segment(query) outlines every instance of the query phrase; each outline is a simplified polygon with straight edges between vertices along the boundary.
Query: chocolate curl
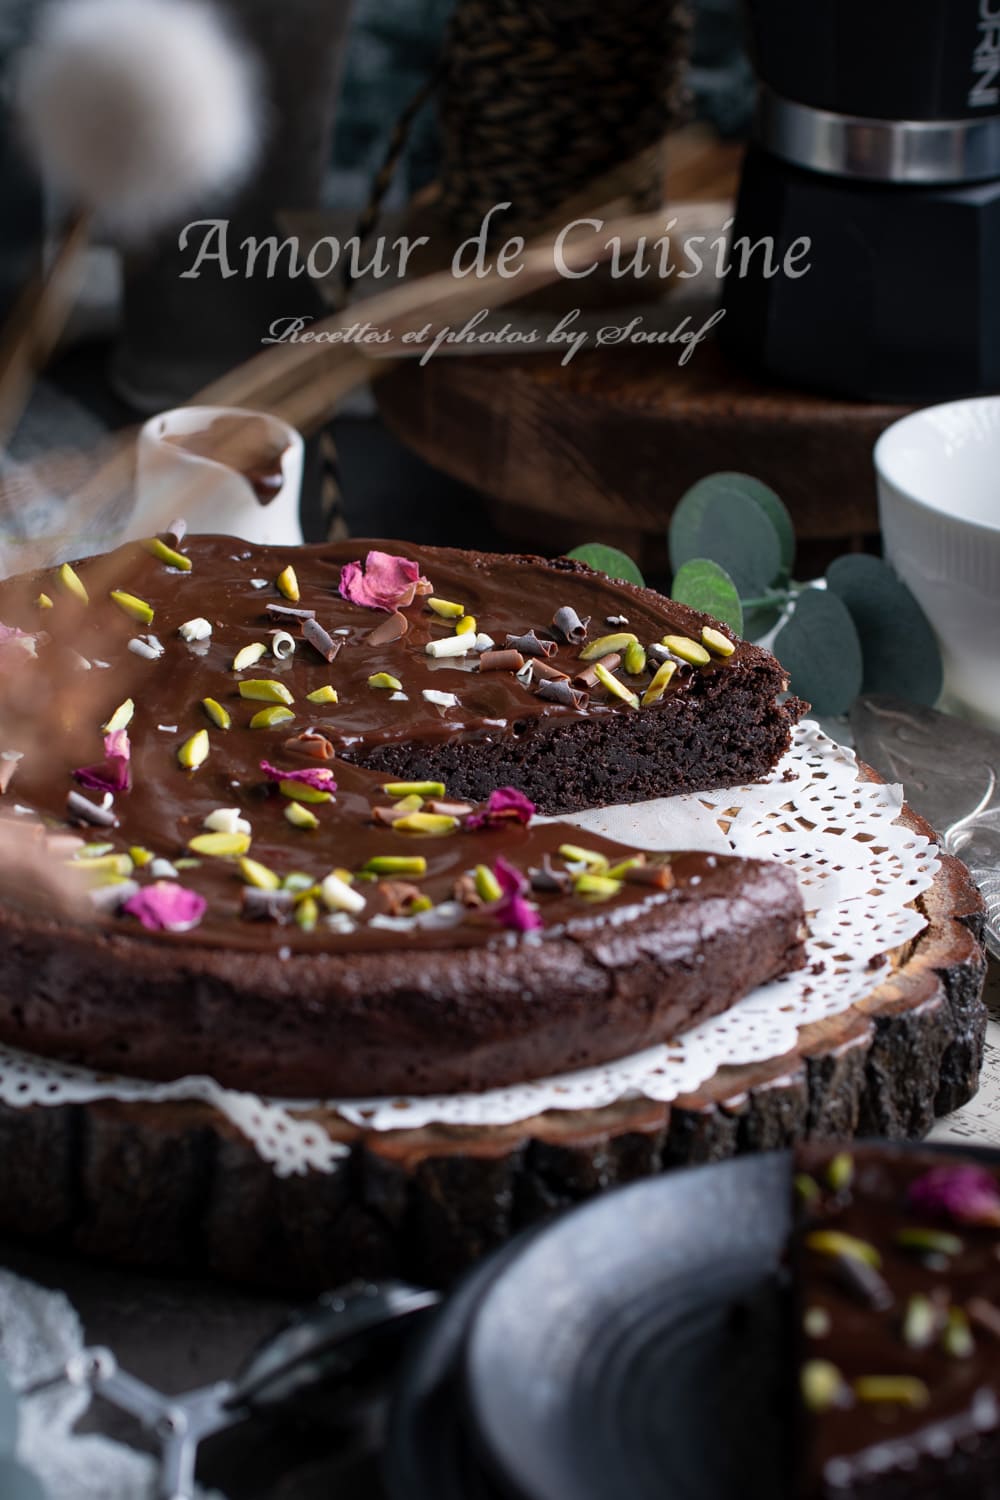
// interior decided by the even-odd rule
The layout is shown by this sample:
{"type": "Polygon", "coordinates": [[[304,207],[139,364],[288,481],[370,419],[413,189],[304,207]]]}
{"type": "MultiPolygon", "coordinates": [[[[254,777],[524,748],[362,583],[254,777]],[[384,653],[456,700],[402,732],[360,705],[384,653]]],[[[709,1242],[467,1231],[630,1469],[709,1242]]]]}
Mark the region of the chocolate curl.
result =
{"type": "Polygon", "coordinates": [[[185,518],[179,517],[170,523],[163,535],[165,541],[176,549],[181,545],[187,533],[188,525],[185,518]]]}
{"type": "Polygon", "coordinates": [[[5,794],[10,784],[19,763],[24,758],[21,752],[6,751],[0,753],[0,795],[5,794]]]}
{"type": "Polygon", "coordinates": [[[407,882],[397,881],[384,881],[379,883],[378,893],[385,901],[388,914],[392,916],[405,915],[409,906],[424,894],[418,886],[407,882]]]}
{"type": "Polygon", "coordinates": [[[576,686],[589,690],[597,686],[598,680],[596,668],[599,664],[609,671],[612,671],[620,665],[622,658],[620,654],[612,652],[602,658],[597,662],[593,663],[574,677],[573,681],[576,686]]]}
{"type": "Polygon", "coordinates": [[[557,642],[539,639],[535,632],[532,630],[521,636],[517,636],[510,634],[506,635],[505,646],[509,649],[518,650],[524,658],[529,658],[547,657],[555,654],[557,647],[557,642]]]}
{"type": "Polygon", "coordinates": [[[280,621],[287,621],[302,622],[313,619],[316,613],[313,609],[273,603],[268,603],[265,610],[269,616],[280,621]]]}
{"type": "Polygon", "coordinates": [[[569,675],[544,661],[533,658],[530,663],[531,685],[535,685],[542,680],[553,681],[569,681],[569,675]]]}
{"type": "Polygon", "coordinates": [[[552,627],[570,644],[580,645],[585,642],[590,621],[590,617],[583,621],[572,607],[565,606],[557,610],[553,618],[552,627]]]}
{"type": "Polygon", "coordinates": [[[395,611],[377,625],[365,638],[365,645],[378,646],[392,643],[401,638],[409,631],[409,621],[400,611],[395,611]]]}
{"type": "Polygon", "coordinates": [[[108,828],[117,827],[119,821],[111,808],[96,805],[75,791],[70,791],[67,796],[67,815],[70,821],[108,828]]]}
{"type": "Polygon", "coordinates": [[[439,799],[430,799],[425,802],[424,810],[437,815],[462,818],[473,812],[473,804],[439,799]]]}
{"type": "Polygon", "coordinates": [[[537,892],[556,893],[565,893],[571,888],[572,878],[568,871],[553,868],[550,855],[546,854],[543,858],[541,867],[529,869],[529,878],[532,889],[537,892]]]}
{"type": "Polygon", "coordinates": [[[542,680],[538,685],[536,690],[538,696],[546,700],[581,711],[587,708],[589,701],[589,694],[574,688],[567,680],[557,681],[542,680]]]}
{"type": "Polygon", "coordinates": [[[668,890],[673,888],[676,882],[672,869],[666,864],[642,864],[628,868],[624,875],[625,883],[652,887],[661,890],[668,890]]]}
{"type": "Polygon", "coordinates": [[[463,874],[455,882],[453,886],[453,899],[468,908],[480,908],[484,903],[477,890],[474,877],[469,874],[463,874]]]}
{"type": "Polygon", "coordinates": [[[479,665],[480,671],[498,671],[517,672],[525,666],[525,660],[522,654],[513,648],[504,650],[488,650],[482,653],[479,658],[479,665]]]}
{"type": "Polygon", "coordinates": [[[334,660],[341,648],[342,641],[335,641],[321,625],[313,618],[309,618],[303,624],[302,631],[303,637],[326,662],[330,663],[334,660]]]}
{"type": "Polygon", "coordinates": [[[406,811],[400,811],[395,803],[391,805],[376,805],[371,807],[371,816],[373,821],[380,826],[392,826],[396,821],[408,815],[406,811]]]}
{"type": "Polygon", "coordinates": [[[322,761],[333,758],[335,752],[332,743],[318,731],[310,728],[297,735],[284,741],[282,747],[289,754],[303,758],[322,761]]]}

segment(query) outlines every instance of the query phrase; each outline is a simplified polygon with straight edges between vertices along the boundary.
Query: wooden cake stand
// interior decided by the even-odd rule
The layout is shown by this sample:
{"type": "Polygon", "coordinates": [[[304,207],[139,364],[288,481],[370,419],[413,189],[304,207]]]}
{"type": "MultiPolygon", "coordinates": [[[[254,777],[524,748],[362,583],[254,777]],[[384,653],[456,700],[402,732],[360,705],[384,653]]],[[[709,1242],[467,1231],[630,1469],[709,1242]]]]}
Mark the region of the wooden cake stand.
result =
{"type": "MultiPolygon", "coordinates": [[[[531,1222],[609,1187],[680,1165],[781,1147],[800,1139],[865,1135],[919,1139],[939,1116],[967,1102],[977,1089],[984,1039],[982,902],[963,864],[945,855],[935,882],[917,903],[927,918],[926,928],[873,974],[873,989],[863,1004],[801,1030],[796,1051],[771,1062],[721,1070],[697,1092],[667,1105],[638,1098],[588,1112],[552,1112],[503,1128],[437,1126],[380,1133],[355,1128],[329,1112],[319,1122],[350,1150],[333,1173],[279,1179],[236,1129],[209,1107],[195,1103],[73,1105],[0,1110],[0,1229],[116,1261],[174,1271],[216,1275],[262,1288],[305,1295],[360,1275],[398,1274],[439,1285],[531,1222]]],[[[932,837],[929,827],[906,808],[902,819],[914,832],[932,837]]]]}

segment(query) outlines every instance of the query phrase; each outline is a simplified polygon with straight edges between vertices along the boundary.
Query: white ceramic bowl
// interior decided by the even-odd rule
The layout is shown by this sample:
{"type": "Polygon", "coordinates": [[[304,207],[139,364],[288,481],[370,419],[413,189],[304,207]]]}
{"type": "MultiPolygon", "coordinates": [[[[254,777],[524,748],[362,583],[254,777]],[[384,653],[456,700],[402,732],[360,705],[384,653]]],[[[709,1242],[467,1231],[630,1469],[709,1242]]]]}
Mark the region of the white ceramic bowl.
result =
{"type": "Polygon", "coordinates": [[[886,556],[919,600],[938,635],[945,663],[945,697],[983,722],[1000,728],[1000,397],[958,401],[918,411],[889,427],[875,446],[881,526],[886,556]]]}

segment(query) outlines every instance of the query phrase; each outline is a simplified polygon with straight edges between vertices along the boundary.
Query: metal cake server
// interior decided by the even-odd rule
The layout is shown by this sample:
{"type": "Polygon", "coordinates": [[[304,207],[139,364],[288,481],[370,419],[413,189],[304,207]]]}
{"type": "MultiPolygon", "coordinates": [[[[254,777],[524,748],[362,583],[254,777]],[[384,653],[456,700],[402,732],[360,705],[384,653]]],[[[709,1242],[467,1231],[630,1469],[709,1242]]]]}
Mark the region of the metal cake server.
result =
{"type": "Polygon", "coordinates": [[[943,848],[965,862],[983,895],[987,911],[986,936],[989,953],[1000,959],[1000,736],[955,717],[889,696],[865,694],[857,700],[849,716],[858,755],[889,781],[902,783],[907,802],[932,825],[943,848]]]}

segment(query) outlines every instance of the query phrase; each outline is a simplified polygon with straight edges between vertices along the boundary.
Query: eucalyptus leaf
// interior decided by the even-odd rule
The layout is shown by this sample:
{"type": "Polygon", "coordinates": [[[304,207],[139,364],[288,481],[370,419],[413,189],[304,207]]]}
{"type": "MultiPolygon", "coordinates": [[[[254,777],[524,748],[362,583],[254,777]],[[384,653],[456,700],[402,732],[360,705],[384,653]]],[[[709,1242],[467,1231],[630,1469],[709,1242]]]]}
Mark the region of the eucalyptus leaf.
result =
{"type": "Polygon", "coordinates": [[[711,478],[738,493],[743,494],[754,500],[765,512],[771,520],[778,534],[781,547],[781,571],[786,577],[790,577],[794,565],[796,546],[793,520],[787,508],[776,492],[761,480],[739,471],[719,473],[711,478]]]}
{"type": "Polygon", "coordinates": [[[924,612],[915,597],[890,566],[877,557],[854,553],[837,559],[827,571],[828,588],[843,600],[854,622],[861,644],[864,662],[863,692],[890,693],[931,707],[940,695],[943,673],[939,646],[924,612]]]}
{"type": "Polygon", "coordinates": [[[626,554],[618,549],[599,543],[588,543],[575,548],[566,555],[572,559],[583,561],[596,571],[603,573],[614,580],[623,581],[644,587],[644,578],[636,563],[626,554]]]}
{"type": "Polygon", "coordinates": [[[772,518],[756,499],[744,490],[734,486],[729,475],[712,475],[698,482],[682,498],[672,516],[669,531],[670,560],[675,573],[686,562],[699,558],[708,558],[716,562],[730,575],[742,597],[758,597],[779,578],[783,565],[782,539],[772,518]]]}
{"type": "Polygon", "coordinates": [[[792,691],[809,701],[817,714],[831,716],[845,713],[862,690],[863,668],[861,644],[851,616],[841,598],[833,591],[808,588],[799,595],[792,615],[776,636],[773,652],[788,672],[792,691]]]}
{"type": "Polygon", "coordinates": [[[731,627],[738,634],[743,634],[743,610],[735,584],[727,572],[717,564],[707,559],[694,559],[682,565],[675,575],[672,587],[672,598],[696,610],[708,614],[731,627]]]}
{"type": "Polygon", "coordinates": [[[744,607],[744,624],[743,633],[750,641],[759,641],[777,625],[784,610],[780,604],[762,606],[744,607]]]}

